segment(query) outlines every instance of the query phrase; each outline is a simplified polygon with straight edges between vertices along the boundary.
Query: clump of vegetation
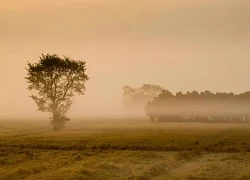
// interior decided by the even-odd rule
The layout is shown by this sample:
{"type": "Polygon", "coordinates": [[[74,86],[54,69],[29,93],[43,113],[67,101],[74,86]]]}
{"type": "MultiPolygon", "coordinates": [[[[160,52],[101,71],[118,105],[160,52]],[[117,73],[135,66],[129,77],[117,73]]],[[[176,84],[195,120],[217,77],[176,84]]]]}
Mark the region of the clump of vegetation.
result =
{"type": "Polygon", "coordinates": [[[202,154],[201,153],[199,150],[195,150],[191,151],[182,151],[177,153],[175,157],[177,160],[189,160],[193,158],[200,157],[201,157],[202,154]]]}
{"type": "Polygon", "coordinates": [[[32,153],[28,151],[26,151],[25,154],[25,156],[29,158],[33,158],[34,157],[33,153],[32,153]]]}

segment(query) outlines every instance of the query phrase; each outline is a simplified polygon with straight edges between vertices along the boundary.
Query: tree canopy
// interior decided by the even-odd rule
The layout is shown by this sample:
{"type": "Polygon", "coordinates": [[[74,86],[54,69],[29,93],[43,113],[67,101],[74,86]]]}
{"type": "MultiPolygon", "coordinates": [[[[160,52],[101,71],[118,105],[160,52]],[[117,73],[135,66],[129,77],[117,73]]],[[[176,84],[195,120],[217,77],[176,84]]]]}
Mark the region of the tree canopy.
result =
{"type": "Polygon", "coordinates": [[[86,74],[86,62],[82,61],[78,61],[68,57],[60,57],[54,53],[53,55],[47,54],[46,55],[42,54],[38,63],[33,64],[28,62],[27,73],[27,77],[25,77],[27,80],[29,85],[28,88],[31,91],[36,91],[37,93],[30,96],[36,102],[39,111],[52,113],[51,119],[52,119],[51,123],[55,129],[59,129],[65,126],[65,122],[69,120],[65,115],[69,110],[72,104],[72,97],[76,94],[80,95],[84,95],[85,89],[85,83],[89,78],[86,74]]]}

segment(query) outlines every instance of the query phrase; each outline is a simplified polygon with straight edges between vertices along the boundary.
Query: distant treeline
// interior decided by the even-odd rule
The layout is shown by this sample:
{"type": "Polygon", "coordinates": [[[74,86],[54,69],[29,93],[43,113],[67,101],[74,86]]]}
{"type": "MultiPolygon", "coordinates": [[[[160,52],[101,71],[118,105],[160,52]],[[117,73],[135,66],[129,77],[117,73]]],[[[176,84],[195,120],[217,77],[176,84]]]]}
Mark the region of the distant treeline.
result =
{"type": "Polygon", "coordinates": [[[180,92],[174,94],[167,90],[163,90],[159,95],[152,100],[149,100],[145,108],[145,111],[152,121],[156,120],[165,121],[207,121],[218,122],[216,121],[227,122],[242,121],[246,122],[250,120],[250,92],[240,93],[242,94],[226,93],[219,92],[215,93],[208,91],[200,92],[196,91],[184,93],[180,92]]]}
{"type": "Polygon", "coordinates": [[[246,98],[250,99],[250,91],[249,91],[242,93],[238,94],[222,92],[213,93],[213,92],[207,90],[207,91],[202,92],[194,91],[185,93],[179,92],[174,95],[174,94],[167,90],[162,90],[161,92],[156,99],[167,98],[179,98],[177,99],[190,98],[194,99],[197,98],[205,98],[212,99],[210,98],[218,99],[222,98],[239,99],[246,99],[246,98]]]}

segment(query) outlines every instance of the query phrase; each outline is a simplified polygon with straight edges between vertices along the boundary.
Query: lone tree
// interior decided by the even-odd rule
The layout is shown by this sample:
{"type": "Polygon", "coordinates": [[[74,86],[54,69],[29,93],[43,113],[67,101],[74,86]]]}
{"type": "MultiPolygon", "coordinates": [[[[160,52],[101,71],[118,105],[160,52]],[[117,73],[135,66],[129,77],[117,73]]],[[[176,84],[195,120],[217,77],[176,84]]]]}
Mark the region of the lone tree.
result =
{"type": "Polygon", "coordinates": [[[84,95],[85,89],[85,83],[89,78],[86,74],[86,62],[74,60],[68,57],[64,57],[62,58],[55,54],[51,55],[47,54],[47,55],[42,54],[38,63],[32,64],[28,62],[27,77],[25,77],[28,81],[29,86],[28,87],[29,91],[34,90],[37,92],[36,95],[32,94],[31,97],[36,103],[39,111],[51,113],[50,121],[55,131],[56,130],[61,130],[70,119],[65,116],[69,110],[72,104],[72,98],[75,94],[84,95]]]}

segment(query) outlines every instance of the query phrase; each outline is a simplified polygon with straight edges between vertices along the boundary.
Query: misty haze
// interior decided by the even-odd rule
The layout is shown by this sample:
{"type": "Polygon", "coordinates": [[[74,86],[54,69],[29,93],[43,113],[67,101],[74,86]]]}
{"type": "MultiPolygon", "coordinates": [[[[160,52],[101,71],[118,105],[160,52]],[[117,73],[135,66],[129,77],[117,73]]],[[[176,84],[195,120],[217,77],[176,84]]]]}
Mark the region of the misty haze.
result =
{"type": "Polygon", "coordinates": [[[250,180],[250,52],[250,1],[244,0],[96,0],[0,0],[0,7],[0,101],[0,180],[38,179],[51,180],[109,179],[182,180],[207,179],[250,180]]]}

